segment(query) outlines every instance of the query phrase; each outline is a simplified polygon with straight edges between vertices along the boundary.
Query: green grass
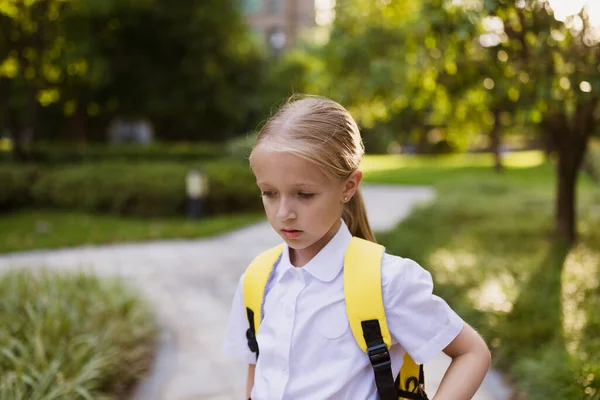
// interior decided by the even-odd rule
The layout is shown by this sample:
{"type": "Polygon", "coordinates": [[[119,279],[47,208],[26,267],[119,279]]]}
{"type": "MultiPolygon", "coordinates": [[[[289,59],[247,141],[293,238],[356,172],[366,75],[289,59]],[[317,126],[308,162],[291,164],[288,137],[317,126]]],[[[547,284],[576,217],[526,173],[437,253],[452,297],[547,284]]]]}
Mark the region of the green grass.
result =
{"type": "MultiPolygon", "coordinates": [[[[380,183],[418,185],[434,185],[456,179],[486,178],[497,176],[493,169],[493,159],[490,154],[478,153],[476,154],[457,154],[433,156],[401,155],[380,155],[366,156],[361,165],[366,181],[380,183]]],[[[539,151],[511,152],[503,159],[510,179],[519,179],[523,181],[543,178],[546,182],[552,178],[549,172],[552,168],[549,164],[545,162],[543,154],[539,151]]]]}
{"type": "Polygon", "coordinates": [[[198,220],[190,220],[182,218],[140,219],[101,215],[93,215],[77,212],[25,210],[8,215],[0,216],[0,253],[4,253],[34,249],[64,247],[86,245],[174,238],[200,238],[220,233],[258,221],[264,217],[262,213],[237,214],[216,216],[198,220]]]}
{"type": "Polygon", "coordinates": [[[127,397],[140,379],[146,375],[152,363],[158,329],[147,305],[122,281],[115,279],[103,279],[83,274],[46,272],[37,274],[28,271],[14,270],[0,275],[0,399],[54,400],[59,399],[122,399],[127,397]]]}
{"type": "Polygon", "coordinates": [[[419,207],[393,231],[378,237],[391,253],[414,259],[432,272],[438,293],[483,335],[493,352],[495,366],[509,373],[514,379],[520,398],[534,400],[559,399],[600,399],[600,256],[600,188],[589,178],[581,177],[578,189],[578,230],[581,236],[579,242],[570,249],[554,244],[552,236],[554,201],[554,175],[552,166],[544,163],[526,168],[511,168],[499,175],[482,166],[463,164],[453,168],[438,160],[429,159],[423,168],[406,166],[369,171],[371,183],[379,177],[385,182],[434,183],[438,195],[432,203],[419,207]]]}

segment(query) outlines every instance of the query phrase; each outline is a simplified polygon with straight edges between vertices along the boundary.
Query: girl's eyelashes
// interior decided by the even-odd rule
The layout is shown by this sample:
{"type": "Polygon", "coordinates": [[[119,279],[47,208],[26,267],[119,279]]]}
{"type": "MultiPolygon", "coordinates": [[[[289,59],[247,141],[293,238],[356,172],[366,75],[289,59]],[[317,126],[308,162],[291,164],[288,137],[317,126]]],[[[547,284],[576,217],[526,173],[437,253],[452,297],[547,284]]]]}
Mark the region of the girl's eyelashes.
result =
{"type": "MultiPolygon", "coordinates": [[[[298,192],[297,194],[300,198],[305,199],[310,199],[314,197],[316,193],[302,192],[298,192]]],[[[271,197],[275,196],[276,192],[268,190],[263,190],[265,191],[261,191],[261,196],[266,197],[271,197]]]]}

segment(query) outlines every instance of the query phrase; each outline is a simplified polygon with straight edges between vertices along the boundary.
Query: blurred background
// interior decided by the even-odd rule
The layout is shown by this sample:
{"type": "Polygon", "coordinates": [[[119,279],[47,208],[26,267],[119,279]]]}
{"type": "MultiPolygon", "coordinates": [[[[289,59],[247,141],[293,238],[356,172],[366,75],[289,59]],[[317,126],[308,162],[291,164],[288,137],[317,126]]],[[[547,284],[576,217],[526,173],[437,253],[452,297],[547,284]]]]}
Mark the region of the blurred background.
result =
{"type": "MultiPolygon", "coordinates": [[[[262,203],[246,161],[255,136],[262,124],[292,93],[327,95],[347,107],[360,126],[367,152],[362,165],[367,183],[432,186],[437,193],[434,200],[417,208],[393,230],[377,236],[390,252],[413,258],[432,271],[438,292],[485,336],[493,351],[495,366],[509,378],[519,399],[600,399],[600,2],[596,0],[179,0],[0,0],[0,253],[89,245],[212,236],[262,219],[262,203]]],[[[0,312],[0,346],[0,398],[34,398],[31,383],[41,376],[58,379],[48,352],[23,356],[34,343],[29,333],[32,309],[47,310],[48,302],[27,303],[38,289],[55,298],[53,278],[30,286],[31,276],[7,274],[0,285],[4,307],[0,312]],[[17,367],[35,361],[39,368],[25,380],[17,367]]],[[[131,299],[123,293],[121,302],[97,313],[121,313],[131,299]]],[[[116,393],[122,383],[113,375],[104,393],[116,393]]],[[[151,343],[151,323],[134,340],[151,343]]],[[[95,287],[101,283],[61,283],[61,287],[95,287]]],[[[45,313],[56,337],[62,332],[45,313]]],[[[144,357],[129,359],[147,365],[150,349],[144,357]]],[[[133,320],[123,316],[123,329],[128,331],[133,320]]]]}

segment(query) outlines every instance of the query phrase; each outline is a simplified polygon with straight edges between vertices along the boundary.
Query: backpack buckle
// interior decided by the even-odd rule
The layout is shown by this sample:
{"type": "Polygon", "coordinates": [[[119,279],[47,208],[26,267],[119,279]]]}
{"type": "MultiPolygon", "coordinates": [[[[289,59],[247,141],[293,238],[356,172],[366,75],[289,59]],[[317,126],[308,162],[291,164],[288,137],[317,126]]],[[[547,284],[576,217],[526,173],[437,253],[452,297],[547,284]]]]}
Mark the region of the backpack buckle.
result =
{"type": "Polygon", "coordinates": [[[391,367],[391,360],[389,352],[386,345],[383,343],[370,347],[368,347],[367,352],[373,369],[377,371],[386,369],[391,367]]]}
{"type": "Polygon", "coordinates": [[[254,333],[252,329],[248,329],[246,332],[246,336],[248,344],[249,349],[254,353],[258,353],[258,344],[254,333]]]}

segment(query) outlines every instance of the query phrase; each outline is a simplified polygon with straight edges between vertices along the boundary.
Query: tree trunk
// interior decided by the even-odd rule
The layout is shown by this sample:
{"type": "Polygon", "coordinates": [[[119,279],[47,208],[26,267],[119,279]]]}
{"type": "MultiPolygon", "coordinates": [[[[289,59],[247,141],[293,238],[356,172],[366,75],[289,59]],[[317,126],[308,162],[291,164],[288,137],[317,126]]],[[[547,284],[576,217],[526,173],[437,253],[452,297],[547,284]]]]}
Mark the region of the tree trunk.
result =
{"type": "Polygon", "coordinates": [[[494,123],[492,128],[490,132],[490,150],[493,154],[494,158],[494,167],[496,172],[501,173],[504,168],[502,163],[501,144],[501,139],[500,135],[501,133],[500,110],[493,110],[494,118],[494,123]]]}
{"type": "Polygon", "coordinates": [[[8,117],[9,106],[8,79],[0,77],[0,136],[4,135],[4,132],[8,130],[8,121],[9,115],[8,117]]]}
{"type": "Polygon", "coordinates": [[[558,150],[558,162],[556,168],[557,172],[556,201],[556,231],[559,237],[568,243],[573,243],[576,238],[576,183],[578,172],[578,165],[576,157],[572,150],[563,147],[558,150]]]}
{"type": "Polygon", "coordinates": [[[428,130],[428,128],[417,128],[418,130],[418,139],[416,147],[416,153],[419,154],[425,154],[429,152],[428,130]]]}
{"type": "Polygon", "coordinates": [[[576,226],[577,222],[576,213],[576,186],[578,174],[587,150],[589,139],[595,130],[596,125],[594,115],[597,102],[593,101],[585,104],[578,103],[573,118],[569,123],[563,111],[550,116],[546,126],[552,136],[552,142],[558,155],[558,160],[556,168],[557,175],[555,219],[555,229],[559,238],[568,244],[573,244],[577,237],[576,226]]]}
{"type": "Polygon", "coordinates": [[[26,119],[24,124],[27,134],[27,144],[30,151],[37,132],[38,112],[37,90],[35,86],[29,87],[26,115],[26,119]]]}
{"type": "Polygon", "coordinates": [[[76,140],[79,145],[87,145],[88,133],[87,114],[86,110],[87,108],[87,104],[84,100],[82,95],[78,97],[76,109],[74,113],[71,117],[71,137],[76,140]]]}
{"type": "Polygon", "coordinates": [[[25,151],[23,147],[23,141],[22,136],[23,130],[18,113],[15,107],[9,107],[7,115],[7,120],[6,124],[10,133],[11,133],[13,146],[12,151],[12,156],[14,160],[21,161],[25,161],[25,151]]]}
{"type": "Polygon", "coordinates": [[[555,147],[556,146],[553,146],[551,135],[546,135],[542,134],[541,143],[543,148],[545,159],[546,162],[550,162],[552,159],[552,154],[554,153],[555,147]]]}

